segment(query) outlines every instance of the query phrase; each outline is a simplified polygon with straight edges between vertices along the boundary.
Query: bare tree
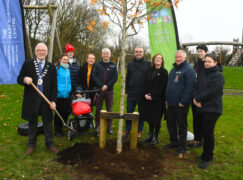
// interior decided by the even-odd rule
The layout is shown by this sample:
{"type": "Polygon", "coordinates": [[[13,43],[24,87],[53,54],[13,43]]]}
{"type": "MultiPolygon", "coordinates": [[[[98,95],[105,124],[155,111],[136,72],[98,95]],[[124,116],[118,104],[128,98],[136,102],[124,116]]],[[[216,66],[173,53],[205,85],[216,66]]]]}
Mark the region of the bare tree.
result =
{"type": "MultiPolygon", "coordinates": [[[[102,27],[102,26],[99,14],[93,6],[89,6],[87,1],[83,0],[35,0],[37,1],[29,0],[24,0],[24,5],[32,5],[34,6],[52,4],[57,4],[58,6],[57,28],[59,36],[61,42],[63,47],[63,52],[65,48],[65,44],[70,43],[77,49],[76,54],[77,58],[82,61],[87,53],[92,52],[99,56],[101,48],[104,44],[107,30],[106,28],[94,29],[90,33],[89,26],[90,24],[95,25],[102,27]]],[[[31,37],[31,43],[33,47],[37,42],[42,41],[48,43],[50,35],[50,18],[47,9],[25,9],[24,14],[29,37],[31,37]]],[[[54,63],[59,55],[58,47],[54,46],[54,63]]]]}

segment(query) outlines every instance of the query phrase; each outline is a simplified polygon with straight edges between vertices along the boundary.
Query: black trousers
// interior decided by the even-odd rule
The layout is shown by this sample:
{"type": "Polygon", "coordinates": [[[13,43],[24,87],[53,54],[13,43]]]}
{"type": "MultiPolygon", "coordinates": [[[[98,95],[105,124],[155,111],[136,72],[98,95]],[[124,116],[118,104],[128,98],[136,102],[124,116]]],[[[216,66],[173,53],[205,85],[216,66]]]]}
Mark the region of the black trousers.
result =
{"type": "Polygon", "coordinates": [[[193,128],[194,136],[194,140],[199,141],[201,142],[202,140],[202,134],[203,118],[201,114],[196,111],[196,107],[193,103],[191,106],[192,107],[193,121],[193,128]]]}
{"type": "Polygon", "coordinates": [[[202,159],[208,161],[213,160],[214,141],[214,131],[216,123],[220,115],[218,113],[210,112],[204,112],[206,113],[201,113],[201,115],[203,118],[202,131],[203,129],[203,148],[202,159]]]}
{"type": "Polygon", "coordinates": [[[46,102],[39,97],[39,107],[37,112],[33,113],[32,117],[29,120],[29,128],[28,132],[29,136],[28,146],[31,147],[35,147],[36,145],[36,140],[38,129],[37,125],[38,123],[38,116],[41,115],[42,117],[44,134],[45,136],[45,144],[47,147],[48,148],[52,147],[54,145],[53,140],[53,134],[52,130],[53,130],[52,120],[53,118],[52,113],[50,109],[46,102]],[[48,106],[48,108],[46,107],[48,106]]]}
{"type": "MultiPolygon", "coordinates": [[[[56,102],[56,108],[59,113],[62,117],[64,120],[66,124],[67,122],[67,121],[70,110],[71,103],[69,98],[58,98],[56,102]]],[[[57,115],[58,114],[55,114],[54,119],[55,132],[58,132],[62,131],[63,125],[62,121],[60,119],[57,115]]]]}
{"type": "Polygon", "coordinates": [[[187,116],[189,108],[188,106],[186,107],[173,107],[169,106],[167,110],[167,127],[169,132],[171,145],[172,144],[177,145],[179,146],[177,147],[183,150],[186,150],[186,146],[187,128],[187,116]]]}

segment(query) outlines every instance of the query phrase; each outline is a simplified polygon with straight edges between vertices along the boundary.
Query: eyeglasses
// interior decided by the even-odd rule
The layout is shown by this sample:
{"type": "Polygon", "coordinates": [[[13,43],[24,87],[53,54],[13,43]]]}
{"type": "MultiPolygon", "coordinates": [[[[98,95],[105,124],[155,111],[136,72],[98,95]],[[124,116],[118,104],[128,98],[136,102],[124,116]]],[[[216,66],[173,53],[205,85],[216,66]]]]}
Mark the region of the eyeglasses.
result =
{"type": "Polygon", "coordinates": [[[48,50],[44,49],[38,49],[35,51],[40,52],[46,52],[48,50]]]}
{"type": "Polygon", "coordinates": [[[143,53],[143,51],[135,51],[135,53],[143,53]]]}

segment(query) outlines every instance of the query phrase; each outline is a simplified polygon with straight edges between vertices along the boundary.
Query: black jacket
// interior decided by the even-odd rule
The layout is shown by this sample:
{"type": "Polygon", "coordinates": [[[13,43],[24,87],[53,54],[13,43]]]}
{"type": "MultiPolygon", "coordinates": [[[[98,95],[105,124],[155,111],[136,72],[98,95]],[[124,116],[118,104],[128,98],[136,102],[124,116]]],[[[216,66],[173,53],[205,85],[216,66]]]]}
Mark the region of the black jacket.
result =
{"type": "Polygon", "coordinates": [[[92,74],[95,84],[96,87],[100,89],[105,85],[109,86],[107,90],[113,90],[114,83],[117,81],[118,77],[117,67],[116,64],[111,61],[111,60],[107,63],[103,62],[103,60],[102,60],[98,62],[93,69],[93,73],[92,74]]]}
{"type": "Polygon", "coordinates": [[[134,59],[129,63],[128,64],[127,68],[126,81],[126,94],[128,94],[128,99],[133,100],[140,100],[144,97],[145,87],[145,83],[146,75],[148,72],[150,68],[150,62],[146,60],[143,59],[139,60],[134,59]]]}
{"type": "Polygon", "coordinates": [[[80,74],[80,66],[77,60],[75,58],[74,61],[71,65],[69,62],[69,66],[71,78],[72,90],[73,90],[78,86],[80,86],[80,76],[79,78],[80,74]]]}
{"type": "Polygon", "coordinates": [[[93,71],[95,64],[93,66],[91,72],[89,83],[89,89],[87,86],[87,78],[88,68],[88,64],[86,63],[84,63],[83,66],[80,67],[80,73],[81,81],[80,79],[81,83],[81,87],[86,90],[92,90],[95,86],[95,84],[93,78],[93,71]]]}
{"type": "Polygon", "coordinates": [[[222,114],[222,101],[224,81],[224,77],[221,71],[219,66],[214,66],[214,67],[206,69],[204,71],[200,76],[197,81],[196,84],[193,94],[194,97],[197,102],[201,102],[202,104],[202,108],[197,108],[198,113],[199,112],[215,112],[221,114],[222,114]]]}
{"type": "Polygon", "coordinates": [[[144,99],[144,102],[142,106],[142,114],[144,114],[144,120],[147,120],[150,124],[154,125],[159,126],[161,121],[162,116],[165,111],[166,107],[165,102],[165,92],[168,80],[168,71],[163,68],[158,69],[152,68],[151,67],[146,77],[145,90],[145,94],[150,94],[152,98],[152,101],[144,99]]]}
{"type": "Polygon", "coordinates": [[[197,77],[201,75],[200,74],[204,71],[205,68],[204,65],[204,61],[200,59],[198,59],[194,65],[194,70],[196,73],[197,77]]]}
{"type": "MultiPolygon", "coordinates": [[[[32,118],[33,114],[39,114],[38,109],[39,111],[39,104],[40,96],[31,85],[26,85],[24,82],[24,78],[27,76],[32,78],[34,84],[37,86],[37,82],[38,78],[35,67],[34,60],[26,61],[25,61],[22,67],[19,75],[17,79],[17,81],[19,84],[24,86],[24,94],[22,108],[22,118],[28,120],[32,118]]],[[[43,69],[43,73],[46,69],[46,74],[43,78],[43,94],[51,101],[55,102],[57,97],[57,78],[56,67],[52,64],[46,60],[45,65],[43,69]]],[[[48,104],[44,102],[43,107],[43,109],[44,113],[48,116],[52,116],[52,112],[48,104]]]]}
{"type": "MultiPolygon", "coordinates": [[[[198,59],[196,63],[194,65],[194,70],[196,73],[198,78],[200,75],[205,69],[204,65],[204,61],[200,59],[198,59]]],[[[222,72],[223,71],[223,67],[219,62],[217,65],[220,71],[222,72]]]]}

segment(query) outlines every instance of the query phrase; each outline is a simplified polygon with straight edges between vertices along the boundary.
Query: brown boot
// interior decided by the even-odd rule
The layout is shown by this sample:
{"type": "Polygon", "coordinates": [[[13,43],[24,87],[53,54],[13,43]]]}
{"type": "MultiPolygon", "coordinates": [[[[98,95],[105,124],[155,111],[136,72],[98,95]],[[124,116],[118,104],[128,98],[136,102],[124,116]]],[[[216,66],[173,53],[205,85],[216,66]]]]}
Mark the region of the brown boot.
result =
{"type": "Polygon", "coordinates": [[[53,146],[47,149],[49,150],[49,151],[55,154],[56,154],[60,151],[55,147],[53,146]]]}
{"type": "Polygon", "coordinates": [[[35,149],[34,147],[28,147],[27,151],[26,152],[27,155],[32,155],[34,153],[35,149]]]}

